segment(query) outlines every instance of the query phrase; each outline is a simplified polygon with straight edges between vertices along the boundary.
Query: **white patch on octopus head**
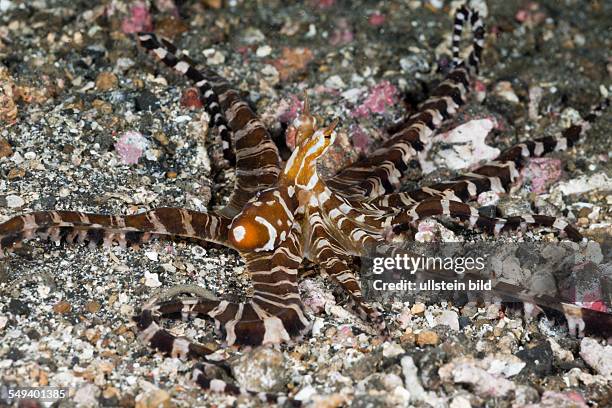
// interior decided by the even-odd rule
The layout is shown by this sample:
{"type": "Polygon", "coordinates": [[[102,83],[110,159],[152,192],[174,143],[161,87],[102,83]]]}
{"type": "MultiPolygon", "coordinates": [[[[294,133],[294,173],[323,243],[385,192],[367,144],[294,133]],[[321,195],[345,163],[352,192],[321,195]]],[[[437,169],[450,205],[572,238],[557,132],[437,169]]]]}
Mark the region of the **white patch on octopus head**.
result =
{"type": "Polygon", "coordinates": [[[244,227],[242,226],[238,226],[233,229],[234,240],[235,238],[236,242],[239,242],[243,240],[246,234],[246,231],[244,227]]]}
{"type": "Polygon", "coordinates": [[[277,236],[277,231],[275,227],[268,221],[264,218],[259,216],[255,216],[255,221],[262,225],[267,229],[268,235],[268,241],[260,248],[255,249],[256,252],[274,249],[274,244],[276,240],[277,236]]]}

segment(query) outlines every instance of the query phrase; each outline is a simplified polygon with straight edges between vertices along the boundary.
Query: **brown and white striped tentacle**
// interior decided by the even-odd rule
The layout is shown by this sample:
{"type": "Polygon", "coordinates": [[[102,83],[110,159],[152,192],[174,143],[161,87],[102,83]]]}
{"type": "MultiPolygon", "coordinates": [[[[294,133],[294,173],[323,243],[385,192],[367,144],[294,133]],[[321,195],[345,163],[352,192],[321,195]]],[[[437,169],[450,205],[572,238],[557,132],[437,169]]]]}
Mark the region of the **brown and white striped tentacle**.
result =
{"type": "Polygon", "coordinates": [[[372,210],[365,208],[357,202],[353,202],[324,186],[321,192],[312,198],[311,211],[321,208],[321,215],[328,231],[336,231],[335,235],[347,252],[353,255],[364,255],[372,248],[385,241],[382,235],[386,227],[384,216],[390,214],[377,210],[372,210]]]}
{"type": "Polygon", "coordinates": [[[164,329],[160,328],[156,321],[166,317],[197,317],[213,319],[218,327],[225,333],[227,343],[249,345],[276,344],[288,341],[292,338],[304,334],[309,327],[309,322],[304,312],[297,285],[298,274],[297,270],[301,262],[301,245],[297,234],[293,233],[274,251],[252,254],[244,254],[247,264],[247,271],[251,276],[253,284],[253,295],[248,301],[240,303],[202,297],[163,301],[146,306],[138,319],[141,338],[155,348],[168,354],[177,353],[187,356],[190,351],[190,342],[180,339],[178,343],[173,342],[176,338],[164,329]]]}
{"type": "Polygon", "coordinates": [[[143,47],[157,55],[165,64],[186,76],[198,86],[205,101],[205,107],[210,110],[211,119],[215,125],[232,137],[231,144],[225,139],[226,144],[234,146],[236,161],[236,184],[229,203],[221,212],[224,216],[233,217],[241,211],[244,205],[257,191],[275,185],[279,174],[279,156],[277,148],[264,125],[236,90],[232,89],[228,82],[210,69],[199,71],[186,59],[179,59],[170,52],[167,46],[168,42],[162,44],[154,34],[144,33],[140,35],[140,42],[143,47]]]}
{"type": "Polygon", "coordinates": [[[222,140],[222,146],[224,158],[229,161],[232,165],[235,164],[235,156],[232,145],[232,136],[225,117],[222,113],[217,94],[213,88],[209,79],[194,67],[194,63],[173,44],[164,38],[158,37],[152,33],[139,33],[138,38],[141,46],[154,54],[165,64],[179,73],[186,76],[194,82],[200,92],[200,98],[206,111],[210,118],[210,126],[217,128],[222,140]]]}
{"type": "MultiPolygon", "coordinates": [[[[325,216],[319,211],[312,210],[309,214],[308,251],[314,262],[320,265],[322,270],[335,282],[346,291],[354,306],[354,310],[365,320],[375,323],[381,330],[385,328],[385,323],[380,312],[367,303],[363,297],[360,284],[357,279],[350,266],[352,262],[351,257],[345,250],[345,246],[339,241],[344,239],[338,234],[334,234],[330,231],[337,231],[336,227],[326,225],[325,216]]],[[[366,235],[372,239],[371,233],[366,235]]]]}
{"type": "Polygon", "coordinates": [[[115,241],[121,246],[136,245],[149,239],[152,234],[188,237],[227,245],[227,230],[230,219],[214,214],[203,213],[180,208],[160,208],[139,214],[122,216],[94,214],[72,211],[50,211],[36,212],[14,217],[0,225],[0,255],[29,239],[39,237],[57,242],[64,240],[68,242],[88,242],[92,245],[103,244],[108,247],[115,241]]]}
{"type": "Polygon", "coordinates": [[[484,24],[477,11],[473,11],[464,5],[457,10],[455,15],[453,35],[452,36],[452,43],[453,65],[458,66],[464,64],[477,73],[484,44],[484,24]],[[473,38],[473,48],[465,62],[460,56],[460,44],[462,31],[466,21],[470,22],[473,38]]]}
{"type": "Polygon", "coordinates": [[[554,229],[571,240],[578,241],[582,240],[581,234],[565,220],[549,216],[527,214],[520,216],[511,216],[503,218],[494,218],[483,216],[473,207],[462,202],[436,198],[432,198],[421,202],[415,205],[396,216],[392,217],[391,222],[394,233],[400,233],[409,228],[411,223],[433,216],[447,216],[468,222],[469,227],[481,230],[492,235],[497,235],[503,232],[539,226],[554,229]]]}
{"type": "Polygon", "coordinates": [[[450,181],[435,184],[408,192],[390,194],[369,200],[364,204],[366,208],[405,207],[433,197],[444,197],[464,202],[475,200],[481,193],[491,191],[499,193],[507,193],[519,176],[519,172],[525,166],[527,158],[541,157],[549,153],[568,149],[576,145],[581,137],[587,132],[591,124],[609,105],[610,100],[606,99],[586,115],[583,123],[573,124],[557,135],[544,137],[519,143],[503,151],[495,160],[482,165],[470,172],[461,175],[450,181]]]}
{"type": "Polygon", "coordinates": [[[357,162],[349,166],[327,181],[328,185],[337,191],[348,196],[357,196],[376,197],[399,190],[402,178],[409,168],[409,162],[426,151],[431,142],[431,136],[443,122],[455,114],[460,106],[466,102],[472,73],[477,72],[483,44],[484,26],[477,13],[462,8],[457,13],[455,26],[462,26],[467,21],[471,22],[473,29],[473,49],[467,60],[458,64],[420,107],[419,112],[411,116],[399,130],[386,142],[366,159],[357,162]]]}

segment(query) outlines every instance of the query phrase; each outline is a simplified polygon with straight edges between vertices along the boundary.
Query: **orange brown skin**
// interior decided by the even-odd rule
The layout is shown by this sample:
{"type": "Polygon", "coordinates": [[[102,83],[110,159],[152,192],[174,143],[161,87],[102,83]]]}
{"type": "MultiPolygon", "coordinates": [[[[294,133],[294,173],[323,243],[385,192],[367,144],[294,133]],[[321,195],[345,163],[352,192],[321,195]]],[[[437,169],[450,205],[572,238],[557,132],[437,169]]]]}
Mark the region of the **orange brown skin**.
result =
{"type": "Polygon", "coordinates": [[[317,130],[317,121],[308,111],[308,105],[306,101],[304,112],[297,119],[292,126],[296,134],[297,147],[287,162],[276,187],[261,192],[248,202],[241,213],[235,217],[230,226],[229,240],[232,246],[240,251],[265,251],[274,249],[285,239],[294,222],[294,214],[303,213],[303,208],[307,203],[312,190],[320,184],[316,169],[316,160],[323,155],[335,139],[334,129],[337,125],[338,121],[333,122],[329,127],[317,130]]]}

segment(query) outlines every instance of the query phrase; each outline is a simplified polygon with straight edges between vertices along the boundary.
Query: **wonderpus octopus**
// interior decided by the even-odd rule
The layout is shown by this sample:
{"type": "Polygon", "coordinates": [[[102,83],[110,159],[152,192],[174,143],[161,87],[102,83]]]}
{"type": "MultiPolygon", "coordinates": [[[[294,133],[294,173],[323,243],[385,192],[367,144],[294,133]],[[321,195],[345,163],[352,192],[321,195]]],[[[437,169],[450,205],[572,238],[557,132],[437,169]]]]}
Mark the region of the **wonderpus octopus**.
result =
{"type": "MultiPolygon", "coordinates": [[[[160,208],[128,216],[92,214],[74,211],[45,211],[16,216],[0,225],[0,253],[7,252],[25,240],[37,237],[109,245],[115,242],[122,246],[142,243],[153,236],[194,238],[222,245],[237,251],[244,260],[253,286],[252,296],[243,302],[232,302],[209,296],[199,296],[150,302],[136,318],[140,339],[170,356],[200,358],[210,364],[206,358],[212,351],[202,345],[175,336],[158,325],[160,318],[199,317],[213,319],[228,344],[256,345],[281,343],[306,334],[311,326],[298,290],[302,264],[306,259],[319,267],[322,273],[345,290],[354,311],[384,332],[385,322],[379,310],[364,300],[353,262],[354,257],[364,256],[406,230],[417,221],[436,216],[446,216],[492,235],[532,226],[550,228],[573,240],[582,240],[580,233],[563,219],[548,216],[527,214],[502,218],[488,218],[470,204],[483,192],[506,193],[529,158],[571,148],[576,143],[605,104],[591,112],[583,122],[572,124],[559,135],[522,142],[505,150],[494,160],[451,180],[407,192],[398,192],[411,161],[427,152],[435,132],[465,104],[480,62],[485,30],[479,14],[463,7],[456,12],[452,43],[453,61],[446,77],[420,106],[417,112],[405,118],[393,134],[366,158],[344,168],[333,177],[325,179],[318,173],[317,162],[334,143],[338,120],[327,123],[311,114],[308,102],[289,130],[296,135],[296,146],[288,160],[282,164],[277,148],[264,124],[250,106],[227,81],[209,69],[198,70],[190,59],[169,42],[151,33],[139,33],[140,45],[165,64],[194,82],[200,92],[201,102],[222,139],[224,157],[236,167],[235,187],[228,204],[219,212],[199,212],[183,208],[160,208]],[[473,49],[465,59],[460,58],[459,48],[463,26],[471,25],[473,49]]],[[[207,375],[205,366],[199,366],[194,372],[194,381],[204,388],[232,393],[251,392],[207,375]]],[[[586,315],[596,312],[559,302],[558,307],[566,313],[571,330],[583,332],[586,315]]],[[[259,395],[266,400],[278,401],[286,398],[266,393],[259,395]]]]}

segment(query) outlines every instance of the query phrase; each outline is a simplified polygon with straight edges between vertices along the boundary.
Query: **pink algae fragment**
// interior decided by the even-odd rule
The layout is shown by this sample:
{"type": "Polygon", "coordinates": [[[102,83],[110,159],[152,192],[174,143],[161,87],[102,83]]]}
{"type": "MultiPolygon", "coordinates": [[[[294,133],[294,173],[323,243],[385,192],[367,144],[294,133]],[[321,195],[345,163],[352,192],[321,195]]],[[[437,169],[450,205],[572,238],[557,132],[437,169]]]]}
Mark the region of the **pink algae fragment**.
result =
{"type": "Polygon", "coordinates": [[[315,6],[321,9],[324,9],[329,8],[333,6],[335,2],[335,0],[313,0],[312,2],[314,5],[315,6]]]}
{"type": "Polygon", "coordinates": [[[395,98],[397,94],[397,89],[388,81],[385,80],[380,82],[370,89],[369,93],[365,101],[350,113],[354,117],[364,117],[368,116],[372,113],[384,113],[388,105],[393,105],[395,102],[395,98]]]}
{"type": "Polygon", "coordinates": [[[280,105],[277,111],[278,112],[277,116],[278,120],[282,123],[291,123],[297,117],[299,109],[300,111],[303,105],[300,99],[295,95],[291,95],[290,99],[289,101],[283,100],[280,105]]]}
{"type": "Polygon", "coordinates": [[[547,16],[544,12],[540,11],[540,5],[535,2],[529,2],[525,8],[519,9],[515,15],[515,20],[522,24],[533,26],[541,23],[545,20],[547,16]]]}
{"type": "Polygon", "coordinates": [[[348,21],[345,18],[341,18],[336,21],[336,29],[333,33],[330,39],[330,44],[335,46],[339,45],[343,45],[352,42],[354,37],[353,33],[350,28],[348,21]]]}
{"type": "Polygon", "coordinates": [[[127,34],[141,32],[148,32],[153,30],[152,18],[146,4],[142,2],[135,2],[130,9],[130,15],[123,20],[122,25],[122,31],[127,34]]]}
{"type": "Polygon", "coordinates": [[[564,392],[550,391],[544,391],[540,402],[526,405],[523,405],[524,408],[531,408],[550,407],[554,406],[559,407],[565,407],[586,408],[588,407],[583,396],[579,393],[575,391],[564,392]]]}
{"type": "Polygon", "coordinates": [[[545,158],[532,158],[523,172],[523,176],[531,181],[531,191],[537,194],[540,194],[546,192],[547,188],[561,177],[561,162],[559,159],[545,158]]]}
{"type": "Polygon", "coordinates": [[[516,13],[515,18],[518,22],[525,22],[529,16],[529,14],[527,10],[521,9],[516,13]]]}
{"type": "Polygon", "coordinates": [[[386,19],[386,16],[378,12],[375,12],[369,17],[368,22],[371,26],[378,26],[383,25],[386,19]]]}
{"type": "Polygon", "coordinates": [[[601,290],[598,288],[576,295],[580,300],[575,301],[575,305],[576,304],[584,308],[601,312],[605,313],[609,313],[608,307],[606,303],[602,298],[601,290]]]}
{"type": "Polygon", "coordinates": [[[350,130],[350,137],[355,148],[359,153],[363,153],[367,152],[372,142],[372,140],[368,134],[367,134],[363,128],[357,125],[351,125],[350,130]]]}
{"type": "Polygon", "coordinates": [[[120,139],[114,146],[123,164],[136,164],[142,155],[148,144],[148,142],[142,134],[136,131],[128,131],[123,133],[120,139]]]}
{"type": "MultiPolygon", "coordinates": [[[[296,96],[292,95],[289,100],[282,100],[277,109],[275,115],[280,123],[292,124],[292,123],[298,115],[299,111],[301,111],[303,104],[301,100],[296,96]]],[[[293,126],[288,126],[285,137],[286,144],[291,150],[295,150],[295,139],[297,131],[293,126]]]]}

